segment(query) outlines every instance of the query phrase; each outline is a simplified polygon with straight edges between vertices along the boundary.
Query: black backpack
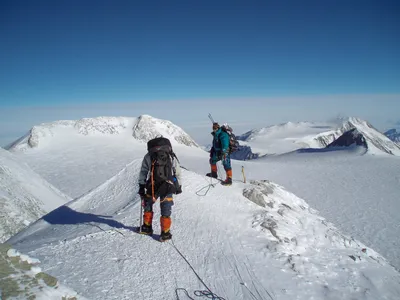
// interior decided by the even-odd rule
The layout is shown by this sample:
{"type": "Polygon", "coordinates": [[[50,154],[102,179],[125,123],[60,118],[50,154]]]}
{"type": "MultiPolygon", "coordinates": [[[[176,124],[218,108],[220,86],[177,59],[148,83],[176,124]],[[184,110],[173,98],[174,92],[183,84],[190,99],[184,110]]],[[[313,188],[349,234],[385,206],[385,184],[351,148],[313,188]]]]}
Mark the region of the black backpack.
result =
{"type": "Polygon", "coordinates": [[[232,153],[238,150],[239,146],[239,142],[237,141],[236,137],[233,133],[233,131],[231,127],[229,125],[225,124],[226,125],[222,125],[221,128],[224,132],[228,133],[229,137],[229,153],[232,153]]]}
{"type": "Polygon", "coordinates": [[[172,149],[172,146],[169,139],[162,137],[158,137],[148,141],[147,145],[148,151],[150,155],[152,164],[151,169],[151,175],[149,185],[154,184],[154,188],[157,189],[166,182],[172,183],[172,187],[169,187],[167,192],[176,193],[176,186],[180,186],[175,177],[175,171],[173,168],[173,159],[177,158],[172,149]]]}

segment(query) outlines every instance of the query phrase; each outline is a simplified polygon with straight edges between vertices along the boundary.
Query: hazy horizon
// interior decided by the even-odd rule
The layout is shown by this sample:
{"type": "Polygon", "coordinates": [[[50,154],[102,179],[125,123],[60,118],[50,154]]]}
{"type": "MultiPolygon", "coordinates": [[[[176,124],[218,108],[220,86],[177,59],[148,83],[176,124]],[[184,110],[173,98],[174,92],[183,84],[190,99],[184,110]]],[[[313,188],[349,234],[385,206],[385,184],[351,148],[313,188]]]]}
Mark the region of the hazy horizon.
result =
{"type": "Polygon", "coordinates": [[[204,100],[176,101],[129,102],[86,104],[71,106],[58,106],[7,107],[0,112],[0,145],[4,147],[24,135],[34,126],[39,124],[61,120],[75,120],[103,116],[111,116],[138,117],[143,114],[147,114],[157,118],[168,120],[181,127],[201,145],[207,145],[210,141],[210,121],[207,113],[211,113],[216,121],[231,124],[236,134],[242,134],[250,130],[288,122],[308,121],[313,122],[329,122],[339,116],[344,117],[357,117],[367,120],[380,131],[398,127],[400,122],[396,110],[392,109],[393,105],[398,101],[400,95],[339,95],[332,96],[289,97],[271,98],[244,98],[217,100],[208,99],[204,100]],[[349,101],[354,102],[354,108],[346,105],[349,101]]]}

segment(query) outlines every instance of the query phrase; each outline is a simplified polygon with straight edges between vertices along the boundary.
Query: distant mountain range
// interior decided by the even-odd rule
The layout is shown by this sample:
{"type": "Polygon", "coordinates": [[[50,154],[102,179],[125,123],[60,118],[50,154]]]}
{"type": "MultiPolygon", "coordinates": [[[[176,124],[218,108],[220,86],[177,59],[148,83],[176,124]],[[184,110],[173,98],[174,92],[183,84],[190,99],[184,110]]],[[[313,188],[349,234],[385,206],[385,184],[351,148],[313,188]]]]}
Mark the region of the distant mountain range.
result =
{"type": "Polygon", "coordinates": [[[245,134],[238,136],[241,145],[251,147],[252,155],[259,156],[281,154],[301,149],[313,148],[320,149],[341,145],[342,146],[347,146],[355,144],[366,148],[368,153],[376,155],[381,154],[388,154],[400,156],[400,146],[376,129],[368,122],[358,118],[352,117],[345,120],[338,125],[335,123],[320,123],[304,122],[294,123],[290,122],[254,130],[245,133],[245,134]],[[362,146],[359,142],[363,140],[362,146]]]}
{"type": "MultiPolygon", "coordinates": [[[[371,154],[383,154],[400,155],[400,147],[397,143],[400,139],[400,133],[393,129],[383,134],[376,129],[367,121],[353,117],[341,120],[339,123],[291,122],[251,130],[237,137],[240,142],[239,150],[231,155],[233,159],[242,160],[254,159],[267,155],[276,155],[298,150],[312,148],[321,149],[330,145],[349,130],[356,128],[358,133],[364,137],[366,150],[371,154]]],[[[22,150],[30,148],[44,147],[49,143],[56,143],[58,138],[63,139],[73,136],[79,137],[86,136],[96,137],[101,136],[119,136],[134,139],[138,141],[145,142],[154,137],[162,135],[168,137],[172,143],[201,148],[183,129],[166,120],[157,119],[148,115],[142,115],[138,117],[108,117],[86,118],[74,121],[64,120],[41,124],[32,128],[28,133],[7,147],[10,150],[22,150]]],[[[351,135],[347,135],[346,140],[348,144],[351,135]]]]}
{"type": "Polygon", "coordinates": [[[400,129],[396,129],[394,128],[389,130],[384,133],[389,139],[397,143],[400,143],[400,129]]]}

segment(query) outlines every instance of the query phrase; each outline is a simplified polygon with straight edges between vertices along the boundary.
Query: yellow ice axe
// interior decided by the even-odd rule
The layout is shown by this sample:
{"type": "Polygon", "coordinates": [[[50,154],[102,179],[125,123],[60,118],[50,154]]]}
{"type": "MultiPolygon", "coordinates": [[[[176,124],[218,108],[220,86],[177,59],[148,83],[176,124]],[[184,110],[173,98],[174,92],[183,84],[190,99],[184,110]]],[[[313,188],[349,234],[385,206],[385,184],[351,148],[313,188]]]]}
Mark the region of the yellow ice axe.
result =
{"type": "Polygon", "coordinates": [[[246,179],[244,171],[244,166],[242,166],[242,172],[243,178],[243,182],[246,183],[246,179]]]}

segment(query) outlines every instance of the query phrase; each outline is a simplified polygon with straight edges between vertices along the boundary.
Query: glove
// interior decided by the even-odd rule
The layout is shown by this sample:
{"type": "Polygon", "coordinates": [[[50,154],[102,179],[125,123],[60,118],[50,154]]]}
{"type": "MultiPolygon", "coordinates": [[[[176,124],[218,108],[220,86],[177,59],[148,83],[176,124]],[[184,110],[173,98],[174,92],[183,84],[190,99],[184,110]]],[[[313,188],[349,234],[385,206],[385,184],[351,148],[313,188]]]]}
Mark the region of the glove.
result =
{"type": "Polygon", "coordinates": [[[145,184],[139,184],[139,189],[138,194],[142,197],[146,196],[145,195],[145,184]]]}
{"type": "Polygon", "coordinates": [[[176,190],[176,194],[181,194],[182,192],[182,188],[180,184],[179,186],[176,190]]]}
{"type": "Polygon", "coordinates": [[[225,160],[225,159],[227,155],[227,153],[225,152],[220,152],[218,155],[218,160],[225,160]]]}

